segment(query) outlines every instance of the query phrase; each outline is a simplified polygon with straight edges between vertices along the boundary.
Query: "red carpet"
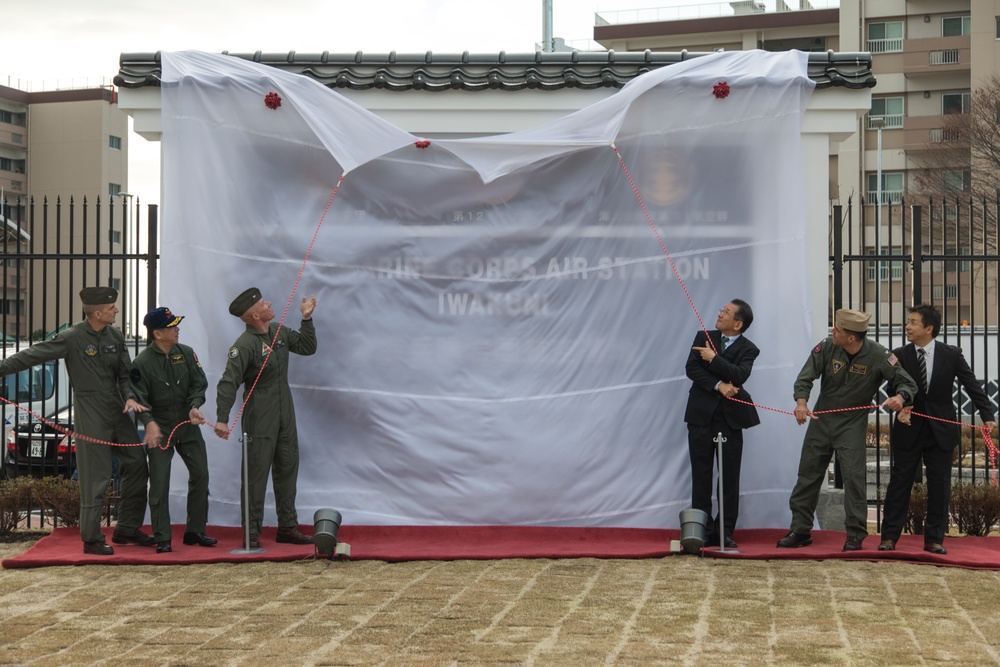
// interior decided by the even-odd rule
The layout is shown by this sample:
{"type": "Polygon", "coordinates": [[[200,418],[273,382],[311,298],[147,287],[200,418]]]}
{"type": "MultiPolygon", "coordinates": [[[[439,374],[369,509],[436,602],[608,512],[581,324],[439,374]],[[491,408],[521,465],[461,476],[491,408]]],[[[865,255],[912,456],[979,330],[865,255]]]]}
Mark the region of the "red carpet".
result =
{"type": "MultiPolygon", "coordinates": [[[[670,540],[679,538],[679,530],[608,528],[492,526],[342,526],[338,538],[351,545],[351,559],[394,561],[529,558],[644,558],[670,555],[670,540]]],[[[313,558],[313,547],[274,543],[275,528],[266,528],[260,540],[264,553],[234,554],[230,551],[242,548],[243,530],[233,527],[211,527],[207,532],[220,541],[213,547],[186,546],[182,542],[183,526],[174,526],[173,553],[156,555],[155,549],[116,544],[114,556],[84,556],[77,528],[59,528],[20,555],[3,561],[3,568],[22,568],[61,565],[101,564],[174,564],[300,560],[313,558]]],[[[787,531],[776,529],[737,530],[738,552],[721,552],[716,547],[702,551],[705,557],[757,559],[806,559],[895,560],[978,569],[1000,569],[1000,538],[963,537],[945,540],[948,555],[938,556],[923,552],[922,536],[903,536],[894,552],[877,552],[878,536],[868,536],[863,552],[842,553],[843,531],[813,531],[814,545],[795,549],[776,549],[775,542],[787,531]]],[[[311,526],[302,526],[303,531],[311,532],[311,526]]],[[[109,544],[111,529],[105,529],[109,544]]]]}

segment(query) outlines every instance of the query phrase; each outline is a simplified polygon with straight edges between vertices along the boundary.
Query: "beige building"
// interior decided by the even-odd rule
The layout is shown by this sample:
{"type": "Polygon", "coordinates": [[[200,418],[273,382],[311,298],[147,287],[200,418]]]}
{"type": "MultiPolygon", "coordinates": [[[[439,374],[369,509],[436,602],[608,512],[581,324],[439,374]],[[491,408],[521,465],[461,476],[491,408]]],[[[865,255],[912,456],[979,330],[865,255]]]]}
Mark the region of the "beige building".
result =
{"type": "Polygon", "coordinates": [[[107,88],[94,88],[33,92],[0,86],[0,185],[6,204],[1,212],[8,237],[19,241],[1,249],[5,267],[0,322],[6,335],[24,338],[37,329],[78,319],[76,299],[67,293],[71,276],[120,287],[122,268],[108,260],[30,260],[12,255],[94,254],[120,251],[123,229],[122,193],[128,193],[128,117],[118,109],[116,92],[107,88]]]}
{"type": "MultiPolygon", "coordinates": [[[[864,222],[864,248],[852,248],[849,252],[873,253],[879,241],[884,255],[895,252],[888,231],[888,220],[900,210],[883,206],[881,230],[876,230],[878,194],[883,202],[918,201],[932,190],[920,177],[929,162],[934,163],[939,196],[942,184],[950,194],[970,191],[976,175],[968,155],[947,145],[956,138],[948,129],[948,115],[968,112],[973,91],[997,71],[1000,64],[1000,0],[738,0],[659,9],[598,13],[593,36],[604,47],[617,51],[705,51],[745,49],[870,52],[877,85],[872,92],[871,111],[859,120],[856,134],[830,146],[830,204],[864,203],[871,205],[864,222]]],[[[996,277],[978,282],[964,280],[959,271],[928,282],[922,298],[941,304],[951,299],[958,303],[948,321],[968,321],[973,303],[993,303],[986,318],[988,324],[997,324],[996,277]]],[[[881,301],[880,319],[887,321],[891,309],[905,299],[903,293],[878,293],[873,269],[866,272],[865,306],[872,309],[881,301]]],[[[967,253],[974,249],[954,244],[940,251],[967,253]]],[[[883,267],[882,274],[893,271],[899,267],[883,267]]]]}

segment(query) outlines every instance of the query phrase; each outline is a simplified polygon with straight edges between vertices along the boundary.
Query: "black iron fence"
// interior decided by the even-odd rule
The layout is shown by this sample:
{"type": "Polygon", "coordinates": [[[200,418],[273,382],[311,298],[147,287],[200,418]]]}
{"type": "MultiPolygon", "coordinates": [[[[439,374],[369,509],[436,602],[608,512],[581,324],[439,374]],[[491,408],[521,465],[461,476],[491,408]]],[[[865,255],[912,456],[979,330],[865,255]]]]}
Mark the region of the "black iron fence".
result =
{"type": "MultiPolygon", "coordinates": [[[[142,318],[156,298],[158,253],[157,242],[158,207],[150,204],[143,220],[141,203],[129,194],[106,198],[61,199],[5,198],[0,202],[0,225],[5,230],[0,245],[0,296],[0,334],[4,341],[4,357],[47,337],[83,319],[78,293],[85,286],[110,286],[120,290],[118,325],[125,333],[134,357],[144,344],[142,318]]],[[[70,443],[63,440],[61,434],[25,413],[3,402],[4,439],[2,475],[70,475],[75,465],[70,443]]],[[[72,399],[67,377],[61,364],[54,363],[0,380],[0,391],[5,399],[66,426],[72,426],[72,399]]]]}
{"type": "MultiPolygon", "coordinates": [[[[869,336],[891,349],[906,343],[903,328],[911,305],[931,302],[941,310],[944,322],[938,340],[963,348],[967,360],[995,406],[998,394],[998,363],[1000,348],[998,333],[998,283],[1000,279],[1000,236],[997,223],[1000,203],[1000,193],[996,199],[943,198],[883,203],[881,210],[875,204],[848,202],[847,207],[834,206],[831,245],[831,312],[843,307],[872,311],[874,324],[869,336]]],[[[955,482],[981,483],[989,479],[991,469],[990,454],[977,425],[975,409],[964,390],[956,384],[954,398],[961,420],[968,425],[963,428],[963,442],[956,455],[955,482]]],[[[886,411],[876,411],[872,419],[869,464],[869,502],[880,510],[891,462],[887,432],[892,417],[886,411]]]]}

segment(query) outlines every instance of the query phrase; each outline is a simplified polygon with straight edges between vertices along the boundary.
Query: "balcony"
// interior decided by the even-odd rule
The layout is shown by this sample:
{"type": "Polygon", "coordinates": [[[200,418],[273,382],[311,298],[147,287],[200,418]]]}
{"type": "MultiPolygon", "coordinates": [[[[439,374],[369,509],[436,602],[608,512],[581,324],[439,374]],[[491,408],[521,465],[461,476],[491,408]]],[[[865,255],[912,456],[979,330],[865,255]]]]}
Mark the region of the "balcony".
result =
{"type": "Polygon", "coordinates": [[[903,74],[908,77],[963,71],[967,72],[971,70],[971,38],[966,35],[962,36],[904,40],[903,48],[903,74]]]}
{"type": "Polygon", "coordinates": [[[840,0],[797,0],[752,0],[732,0],[714,3],[698,3],[693,0],[687,4],[651,8],[604,11],[595,13],[595,26],[623,25],[751,15],[760,14],[772,14],[827,9],[839,9],[840,0]]]}
{"type": "Polygon", "coordinates": [[[908,151],[930,150],[939,148],[944,149],[961,146],[960,137],[953,136],[953,132],[943,129],[949,126],[949,115],[934,115],[932,116],[925,116],[905,117],[903,125],[903,150],[908,151]]]}

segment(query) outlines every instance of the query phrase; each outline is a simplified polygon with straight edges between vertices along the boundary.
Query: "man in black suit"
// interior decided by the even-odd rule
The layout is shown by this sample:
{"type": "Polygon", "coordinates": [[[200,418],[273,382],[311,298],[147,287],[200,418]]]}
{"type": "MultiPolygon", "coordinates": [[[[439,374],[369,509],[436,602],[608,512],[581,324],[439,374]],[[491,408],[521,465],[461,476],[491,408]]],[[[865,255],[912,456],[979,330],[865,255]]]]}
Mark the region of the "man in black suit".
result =
{"type": "Polygon", "coordinates": [[[726,548],[737,548],[732,536],[739,512],[739,485],[743,443],[743,429],[758,425],[760,421],[755,406],[728,399],[733,398],[752,403],[751,395],[742,387],[750,375],[759,350],[744,334],[754,320],[750,305],[740,299],[734,299],[719,312],[715,330],[709,332],[710,346],[703,331],[698,332],[686,365],[686,376],[692,380],[685,416],[688,427],[688,439],[692,476],[692,507],[712,516],[712,484],[716,447],[715,439],[720,432],[726,440],[722,447],[723,483],[721,494],[725,525],[721,531],[717,514],[708,529],[706,546],[718,545],[722,534],[726,548]]]}
{"type": "MultiPolygon", "coordinates": [[[[917,416],[910,417],[909,411],[903,411],[897,418],[891,429],[891,449],[893,457],[882,525],[882,541],[878,548],[884,551],[894,550],[906,518],[912,487],[921,458],[926,466],[928,500],[924,534],[924,551],[945,555],[943,540],[947,523],[953,453],[961,438],[960,426],[917,416]]],[[[957,422],[953,393],[955,380],[959,381],[977,409],[985,425],[993,429],[994,411],[989,399],[967,363],[960,348],[935,341],[941,327],[941,314],[934,306],[921,305],[911,308],[904,330],[909,344],[893,350],[903,369],[917,381],[918,389],[912,408],[913,412],[957,422]]]]}

